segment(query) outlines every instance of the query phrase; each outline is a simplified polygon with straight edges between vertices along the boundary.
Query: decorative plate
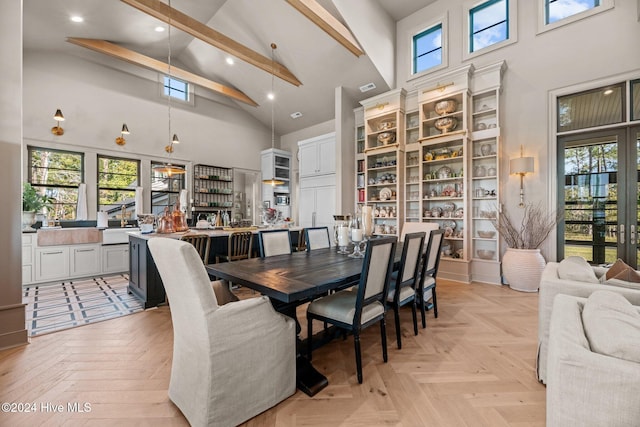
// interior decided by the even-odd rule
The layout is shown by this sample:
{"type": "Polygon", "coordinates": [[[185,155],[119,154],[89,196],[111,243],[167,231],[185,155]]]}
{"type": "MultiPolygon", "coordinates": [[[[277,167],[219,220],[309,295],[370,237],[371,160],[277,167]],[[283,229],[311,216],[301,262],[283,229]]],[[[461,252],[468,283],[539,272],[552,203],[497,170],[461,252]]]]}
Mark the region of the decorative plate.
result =
{"type": "Polygon", "coordinates": [[[452,220],[447,220],[443,222],[443,228],[450,228],[453,230],[455,230],[456,226],[456,222],[452,220]]]}
{"type": "Polygon", "coordinates": [[[451,177],[452,171],[448,166],[443,166],[436,171],[438,179],[446,179],[451,177]]]}
{"type": "Polygon", "coordinates": [[[392,194],[392,190],[390,188],[384,187],[386,188],[382,188],[379,193],[380,200],[388,200],[391,198],[392,194]]]}
{"type": "Polygon", "coordinates": [[[455,210],[454,215],[457,218],[462,218],[464,215],[464,210],[462,207],[455,210]]]}
{"type": "Polygon", "coordinates": [[[453,233],[453,229],[450,227],[446,227],[445,229],[444,236],[445,238],[452,237],[453,233]]]}
{"type": "Polygon", "coordinates": [[[442,215],[442,210],[441,208],[436,206],[437,207],[433,207],[431,210],[432,217],[438,218],[439,217],[442,215]]]}
{"type": "Polygon", "coordinates": [[[443,208],[444,212],[453,212],[455,209],[455,204],[452,202],[445,202],[443,206],[444,206],[443,208]]]}

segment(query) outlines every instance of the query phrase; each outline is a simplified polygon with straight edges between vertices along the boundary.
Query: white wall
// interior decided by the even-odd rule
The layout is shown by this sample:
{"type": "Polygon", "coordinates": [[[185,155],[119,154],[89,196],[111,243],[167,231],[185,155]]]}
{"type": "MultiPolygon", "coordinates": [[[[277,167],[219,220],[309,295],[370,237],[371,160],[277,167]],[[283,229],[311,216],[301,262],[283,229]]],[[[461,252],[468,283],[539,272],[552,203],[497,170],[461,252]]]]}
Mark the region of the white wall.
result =
{"type": "MultiPolygon", "coordinates": [[[[463,15],[464,0],[450,0],[436,2],[397,23],[397,86],[410,89],[410,44],[412,35],[434,16],[448,13],[449,27],[449,67],[445,71],[471,63],[477,68],[504,60],[508,67],[503,78],[502,113],[502,134],[503,138],[501,168],[507,172],[509,157],[518,156],[520,144],[525,146],[525,155],[535,156],[536,172],[525,178],[525,196],[528,201],[540,201],[546,204],[553,204],[550,196],[555,170],[550,170],[547,159],[554,154],[554,142],[548,133],[552,125],[549,119],[549,91],[591,81],[594,87],[600,86],[597,80],[636,70],[640,78],[640,53],[638,46],[640,27],[636,2],[617,1],[613,9],[556,29],[537,35],[537,1],[518,1],[518,42],[463,62],[462,41],[466,20],[463,15]]],[[[507,209],[515,209],[518,202],[519,180],[503,172],[501,185],[507,209]]],[[[555,243],[548,239],[546,252],[555,257],[555,243]]]]}
{"type": "Polygon", "coordinates": [[[20,158],[22,103],[21,93],[22,83],[22,2],[18,1],[4,2],[0,16],[0,61],[3,65],[3,77],[0,81],[0,154],[0,178],[3,187],[2,208],[0,212],[0,245],[3,249],[3,254],[0,260],[0,343],[0,349],[28,343],[25,319],[25,309],[22,303],[21,270],[21,183],[20,158]]]}

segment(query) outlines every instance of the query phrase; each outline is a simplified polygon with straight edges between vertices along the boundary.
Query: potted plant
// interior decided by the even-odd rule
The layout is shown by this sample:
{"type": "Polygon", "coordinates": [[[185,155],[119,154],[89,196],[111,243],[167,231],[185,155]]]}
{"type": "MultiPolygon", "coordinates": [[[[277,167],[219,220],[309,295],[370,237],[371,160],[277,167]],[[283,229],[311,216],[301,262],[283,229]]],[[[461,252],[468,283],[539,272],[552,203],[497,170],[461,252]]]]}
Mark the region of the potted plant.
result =
{"type": "Polygon", "coordinates": [[[45,195],[40,195],[36,190],[29,182],[25,182],[23,186],[22,199],[22,220],[23,230],[31,231],[34,229],[30,226],[35,223],[35,214],[43,209],[43,208],[51,206],[51,199],[45,195]]]}
{"type": "Polygon", "coordinates": [[[556,226],[562,214],[554,213],[550,214],[539,204],[530,204],[525,205],[517,219],[513,217],[504,209],[500,210],[496,219],[491,221],[493,225],[507,244],[508,248],[502,259],[502,267],[503,275],[512,289],[528,292],[536,292],[539,286],[540,278],[546,262],[539,248],[556,226]]]}

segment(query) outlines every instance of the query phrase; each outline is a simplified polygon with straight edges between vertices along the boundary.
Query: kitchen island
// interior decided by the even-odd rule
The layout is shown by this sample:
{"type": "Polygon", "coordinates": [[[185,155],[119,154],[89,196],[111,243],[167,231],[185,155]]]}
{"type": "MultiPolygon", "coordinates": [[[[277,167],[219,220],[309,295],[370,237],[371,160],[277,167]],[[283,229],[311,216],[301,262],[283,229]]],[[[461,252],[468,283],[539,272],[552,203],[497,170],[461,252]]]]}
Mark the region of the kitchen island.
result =
{"type": "MultiPolygon", "coordinates": [[[[188,234],[207,234],[211,242],[211,248],[208,263],[213,263],[217,255],[226,253],[228,237],[233,231],[246,231],[247,229],[240,228],[236,229],[191,229],[186,232],[169,233],[165,234],[151,233],[146,234],[139,231],[129,232],[129,292],[134,295],[142,301],[145,309],[157,306],[166,302],[166,296],[163,284],[154,261],[147,247],[147,243],[149,239],[160,237],[179,239],[188,234]]],[[[292,246],[296,246],[302,227],[290,227],[292,246]]],[[[257,238],[258,228],[252,227],[251,231],[255,234],[252,252],[257,253],[258,238],[257,238]]]]}

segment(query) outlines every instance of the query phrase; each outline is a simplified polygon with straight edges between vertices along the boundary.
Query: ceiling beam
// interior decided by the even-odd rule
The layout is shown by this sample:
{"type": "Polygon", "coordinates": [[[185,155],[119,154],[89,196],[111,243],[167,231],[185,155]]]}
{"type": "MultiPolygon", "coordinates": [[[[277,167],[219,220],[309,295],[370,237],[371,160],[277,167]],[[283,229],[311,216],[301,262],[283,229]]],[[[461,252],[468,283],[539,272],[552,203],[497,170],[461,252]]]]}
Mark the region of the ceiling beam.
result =
{"type": "MultiPolygon", "coordinates": [[[[111,43],[104,40],[68,37],[66,41],[116,58],[137,65],[165,74],[169,74],[169,65],[163,62],[111,43]]],[[[181,79],[223,95],[242,102],[252,106],[258,106],[258,104],[242,92],[237,90],[171,65],[170,76],[181,79]]]]}
{"type": "Polygon", "coordinates": [[[339,21],[325,9],[315,0],[287,0],[288,3],[313,22],[319,27],[352,53],[358,57],[364,54],[362,49],[348,28],[339,21]]]}
{"type": "Polygon", "coordinates": [[[282,79],[296,86],[303,84],[283,65],[251,49],[179,11],[158,0],[120,0],[133,7],[158,19],[175,27],[209,44],[242,60],[282,79]]]}

